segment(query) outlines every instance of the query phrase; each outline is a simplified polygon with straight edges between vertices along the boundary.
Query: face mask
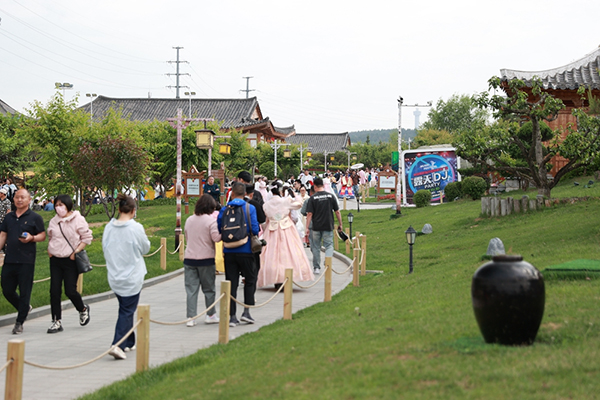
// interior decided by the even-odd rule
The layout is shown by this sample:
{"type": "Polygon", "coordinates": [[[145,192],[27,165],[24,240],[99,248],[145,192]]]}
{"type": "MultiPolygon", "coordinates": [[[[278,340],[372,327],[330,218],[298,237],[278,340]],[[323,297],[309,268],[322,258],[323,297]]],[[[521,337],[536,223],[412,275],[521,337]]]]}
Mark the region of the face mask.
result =
{"type": "Polygon", "coordinates": [[[67,215],[67,211],[66,206],[62,205],[58,206],[56,206],[55,209],[56,212],[61,218],[66,216],[67,215]]]}

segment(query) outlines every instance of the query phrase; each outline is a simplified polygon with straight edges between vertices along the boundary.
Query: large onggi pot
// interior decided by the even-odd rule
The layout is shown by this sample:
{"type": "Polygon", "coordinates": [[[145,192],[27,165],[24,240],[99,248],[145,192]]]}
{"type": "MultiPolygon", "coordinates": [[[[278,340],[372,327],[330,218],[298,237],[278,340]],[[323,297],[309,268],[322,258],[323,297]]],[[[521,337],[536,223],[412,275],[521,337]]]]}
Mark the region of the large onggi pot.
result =
{"type": "Polygon", "coordinates": [[[472,300],[475,316],[486,343],[499,343],[505,345],[528,345],[533,344],[543,317],[545,300],[545,290],[543,276],[534,266],[523,260],[522,256],[514,255],[493,256],[492,261],[485,264],[476,271],[472,280],[472,300]]]}

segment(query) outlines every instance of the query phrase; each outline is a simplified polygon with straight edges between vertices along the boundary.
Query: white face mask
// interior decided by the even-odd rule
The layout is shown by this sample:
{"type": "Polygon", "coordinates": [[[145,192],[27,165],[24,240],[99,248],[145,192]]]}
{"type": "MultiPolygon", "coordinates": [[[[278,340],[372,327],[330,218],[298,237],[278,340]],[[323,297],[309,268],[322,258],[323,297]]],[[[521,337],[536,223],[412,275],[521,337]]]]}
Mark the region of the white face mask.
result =
{"type": "Polygon", "coordinates": [[[62,205],[57,205],[59,206],[55,206],[55,210],[56,212],[61,218],[66,216],[67,214],[67,210],[66,206],[62,205]]]}

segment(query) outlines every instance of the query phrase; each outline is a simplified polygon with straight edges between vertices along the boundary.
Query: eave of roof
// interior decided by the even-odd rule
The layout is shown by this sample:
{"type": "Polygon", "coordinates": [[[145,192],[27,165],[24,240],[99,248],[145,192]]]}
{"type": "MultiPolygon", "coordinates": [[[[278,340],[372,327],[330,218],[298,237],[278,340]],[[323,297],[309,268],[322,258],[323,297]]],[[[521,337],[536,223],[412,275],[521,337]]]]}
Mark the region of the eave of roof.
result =
{"type": "Polygon", "coordinates": [[[581,86],[591,89],[600,89],[600,76],[599,72],[600,64],[600,46],[599,48],[580,59],[563,66],[551,69],[540,71],[523,71],[507,69],[501,69],[501,79],[504,81],[515,79],[523,80],[526,84],[530,85],[531,80],[535,77],[541,78],[544,89],[563,89],[576,90],[581,86]]]}
{"type": "Polygon", "coordinates": [[[6,103],[4,101],[0,100],[0,114],[4,114],[5,115],[9,114],[11,115],[20,114],[20,113],[6,103]]]}

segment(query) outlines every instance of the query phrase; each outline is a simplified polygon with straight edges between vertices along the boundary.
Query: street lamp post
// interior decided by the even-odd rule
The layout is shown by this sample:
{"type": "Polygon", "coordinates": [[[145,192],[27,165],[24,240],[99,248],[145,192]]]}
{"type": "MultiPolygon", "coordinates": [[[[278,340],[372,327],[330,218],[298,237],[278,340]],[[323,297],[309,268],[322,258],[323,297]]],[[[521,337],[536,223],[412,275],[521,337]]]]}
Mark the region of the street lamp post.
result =
{"type": "Polygon", "coordinates": [[[191,107],[191,102],[192,96],[195,96],[196,94],[196,92],[192,92],[194,91],[190,92],[184,92],[185,95],[188,96],[189,100],[189,116],[190,118],[192,114],[191,107]]]}
{"type": "MultiPolygon", "coordinates": [[[[304,150],[308,150],[312,148],[310,147],[309,147],[301,145],[299,148],[300,152],[300,171],[304,170],[303,169],[303,154],[304,150]]],[[[307,157],[309,157],[311,156],[311,152],[309,151],[307,151],[307,157]]]]}
{"type": "Polygon", "coordinates": [[[66,93],[64,92],[68,89],[69,90],[73,89],[74,85],[70,83],[65,82],[65,83],[56,82],[55,85],[55,89],[62,89],[63,91],[63,97],[65,97],[66,93]]]}
{"type": "MultiPolygon", "coordinates": [[[[215,135],[215,132],[210,129],[201,129],[195,130],[196,136],[196,147],[200,149],[208,149],[208,159],[207,172],[209,177],[212,173],[212,150],[214,146],[214,138],[230,138],[230,136],[223,136],[215,135]]],[[[228,142],[223,142],[219,144],[219,153],[225,155],[230,154],[231,150],[231,146],[228,142]]]]}
{"type": "Polygon", "coordinates": [[[349,238],[351,242],[353,238],[352,233],[352,225],[354,217],[354,215],[350,212],[347,216],[348,221],[349,225],[349,238]]]}
{"type": "Polygon", "coordinates": [[[415,242],[417,233],[411,225],[405,232],[407,242],[409,245],[409,274],[413,272],[413,246],[415,242]]]}
{"type": "Polygon", "coordinates": [[[274,149],[274,175],[275,173],[274,179],[277,179],[277,171],[278,173],[277,167],[278,169],[277,162],[277,152],[279,148],[285,146],[289,146],[289,144],[281,143],[279,143],[276,139],[274,142],[269,145],[274,149]]]}

